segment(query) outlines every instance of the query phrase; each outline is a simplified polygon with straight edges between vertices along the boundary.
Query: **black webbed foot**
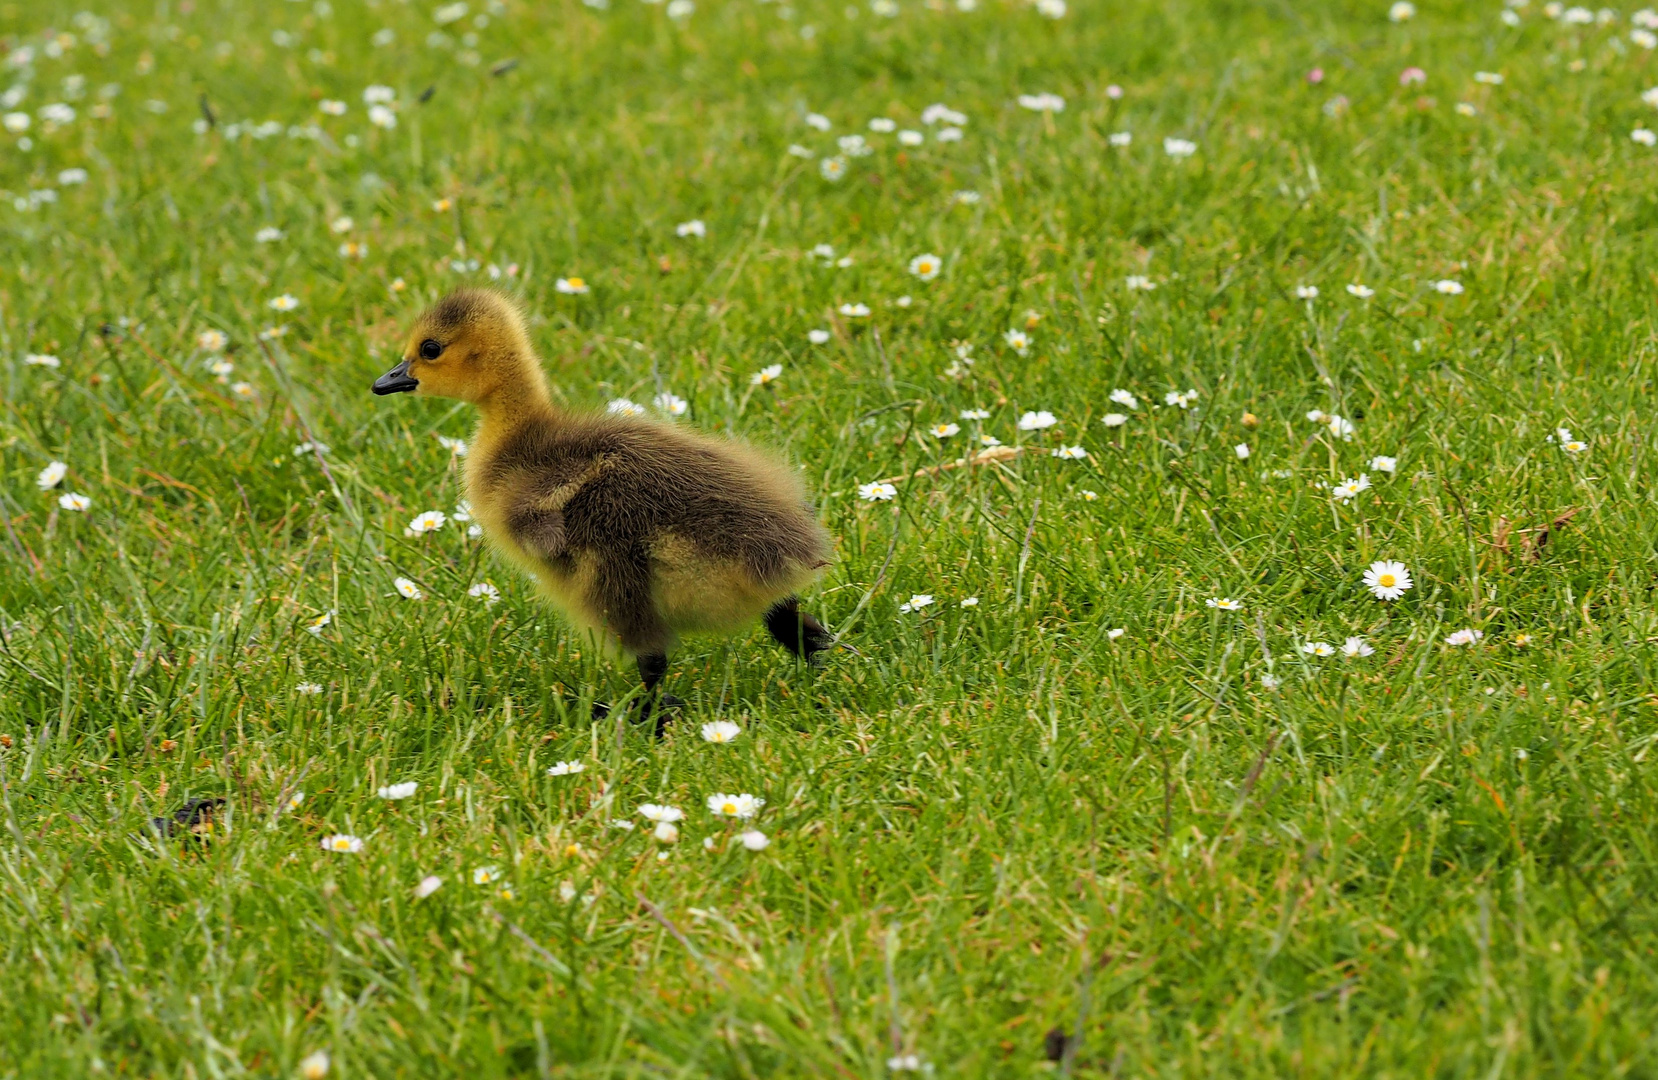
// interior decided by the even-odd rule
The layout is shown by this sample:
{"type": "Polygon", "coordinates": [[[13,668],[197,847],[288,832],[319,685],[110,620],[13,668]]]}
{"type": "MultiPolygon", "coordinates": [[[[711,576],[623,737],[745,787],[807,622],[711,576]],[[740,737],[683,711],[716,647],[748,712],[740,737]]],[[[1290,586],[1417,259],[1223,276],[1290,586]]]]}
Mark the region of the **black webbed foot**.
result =
{"type": "Polygon", "coordinates": [[[798,597],[791,596],[773,605],[764,616],[764,625],[775,640],[794,655],[814,664],[821,662],[822,655],[836,644],[833,636],[815,617],[800,611],[798,597]]]}
{"type": "MultiPolygon", "coordinates": [[[[630,723],[642,724],[655,720],[654,733],[657,738],[663,737],[675,711],[685,707],[686,702],[674,695],[662,693],[653,697],[648,695],[635,700],[627,708],[627,718],[630,723]]],[[[595,722],[610,719],[614,711],[612,706],[604,702],[594,702],[590,711],[595,722]]]]}
{"type": "Polygon", "coordinates": [[[190,799],[169,817],[157,817],[150,820],[150,827],[161,837],[171,837],[183,833],[195,837],[202,837],[211,833],[217,809],[225,804],[226,800],[220,797],[190,799]]]}

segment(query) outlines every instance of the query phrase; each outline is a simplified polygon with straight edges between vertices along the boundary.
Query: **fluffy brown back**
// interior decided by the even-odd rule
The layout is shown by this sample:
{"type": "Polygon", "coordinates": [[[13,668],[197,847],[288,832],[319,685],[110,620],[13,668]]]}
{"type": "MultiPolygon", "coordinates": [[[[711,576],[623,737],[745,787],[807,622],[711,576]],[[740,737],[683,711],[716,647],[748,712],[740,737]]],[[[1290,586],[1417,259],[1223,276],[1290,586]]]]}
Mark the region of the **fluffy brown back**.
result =
{"type": "Polygon", "coordinates": [[[486,487],[513,490],[525,500],[547,499],[574,486],[561,506],[565,542],[570,549],[641,550],[666,532],[687,543],[712,563],[741,565],[762,586],[798,577],[800,570],[826,565],[830,548],[828,537],[806,500],[799,480],[788,468],[751,447],[654,422],[607,417],[558,416],[526,421],[502,439],[482,472],[486,487]]]}

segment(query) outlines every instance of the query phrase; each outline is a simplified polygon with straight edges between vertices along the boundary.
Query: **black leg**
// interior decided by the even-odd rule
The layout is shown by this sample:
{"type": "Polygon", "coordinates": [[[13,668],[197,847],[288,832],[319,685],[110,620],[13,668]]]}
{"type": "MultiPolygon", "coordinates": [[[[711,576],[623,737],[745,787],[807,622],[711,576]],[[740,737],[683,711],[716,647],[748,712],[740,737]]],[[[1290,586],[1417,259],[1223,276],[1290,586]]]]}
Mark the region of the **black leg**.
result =
{"type": "Polygon", "coordinates": [[[648,694],[654,690],[666,674],[668,664],[666,654],[651,654],[638,656],[637,664],[641,680],[648,694]]]}
{"type": "Polygon", "coordinates": [[[764,616],[764,624],[776,641],[796,656],[810,660],[833,646],[833,637],[815,618],[800,611],[798,597],[791,596],[773,605],[764,616]]]}
{"type": "Polygon", "coordinates": [[[654,731],[658,738],[664,737],[671,710],[683,706],[684,702],[676,697],[658,691],[658,687],[667,672],[668,663],[666,655],[661,653],[639,655],[637,663],[644,691],[639,722],[649,721],[654,715],[655,721],[654,731]]]}

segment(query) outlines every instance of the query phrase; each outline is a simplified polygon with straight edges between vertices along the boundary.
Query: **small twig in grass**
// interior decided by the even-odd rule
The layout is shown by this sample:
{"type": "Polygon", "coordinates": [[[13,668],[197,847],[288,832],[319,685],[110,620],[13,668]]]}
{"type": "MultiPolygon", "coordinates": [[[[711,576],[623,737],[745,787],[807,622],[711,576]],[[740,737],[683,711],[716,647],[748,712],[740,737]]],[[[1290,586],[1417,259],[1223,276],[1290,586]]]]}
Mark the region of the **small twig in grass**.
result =
{"type": "Polygon", "coordinates": [[[1021,550],[1017,567],[1015,610],[1019,609],[1022,603],[1022,590],[1025,571],[1029,560],[1033,538],[1037,520],[1041,505],[1041,497],[1034,499],[1031,517],[1027,527],[1021,550]]]}
{"type": "Polygon", "coordinates": [[[882,366],[883,378],[889,393],[896,396],[896,386],[892,367],[881,340],[878,327],[871,326],[873,341],[882,366]]]}
{"type": "Polygon", "coordinates": [[[1240,789],[1230,817],[1235,819],[1246,803],[1250,794],[1263,772],[1266,764],[1282,736],[1282,732],[1274,732],[1260,752],[1240,789]]]}
{"type": "MultiPolygon", "coordinates": [[[[259,344],[267,364],[286,394],[289,402],[299,420],[307,441],[315,447],[320,445],[303,405],[299,401],[285,370],[277,362],[267,341],[261,337],[259,344]]],[[[368,533],[365,522],[330,470],[324,453],[315,449],[312,454],[334,493],[358,529],[361,536],[378,557],[382,554],[378,545],[368,533]]]]}
{"type": "Polygon", "coordinates": [[[635,897],[645,907],[652,917],[673,935],[694,959],[702,964],[723,990],[730,992],[731,986],[713,963],[706,958],[660,908],[651,901],[641,892],[635,891],[635,897]]]}
{"type": "Polygon", "coordinates": [[[1471,544],[1474,540],[1474,530],[1470,516],[1460,495],[1447,479],[1441,475],[1440,479],[1442,486],[1455,502],[1463,519],[1466,536],[1471,544]]]}
{"type": "Polygon", "coordinates": [[[571,969],[537,942],[531,936],[515,923],[507,919],[487,903],[484,907],[484,912],[526,946],[550,967],[562,976],[568,977],[571,973],[571,969]]]}
{"type": "Polygon", "coordinates": [[[893,531],[884,560],[874,582],[864,594],[852,613],[836,634],[837,640],[848,634],[872,597],[882,584],[895,554],[901,529],[902,514],[900,506],[894,506],[893,511],[893,531]]]}
{"type": "Polygon", "coordinates": [[[885,942],[885,975],[888,989],[890,1012],[889,1037],[893,1055],[901,1054],[903,1050],[903,1033],[899,1010],[899,997],[895,973],[895,958],[898,946],[897,925],[893,924],[888,927],[885,942]]]}
{"type": "Polygon", "coordinates": [[[1075,1059],[1080,1049],[1091,1006],[1091,985],[1096,967],[1090,960],[1085,946],[1083,953],[1083,971],[1079,978],[1078,1007],[1075,1027],[1072,1036],[1064,1041],[1060,1065],[1060,1076],[1070,1077],[1075,1059]]]}
{"type": "Polygon", "coordinates": [[[1257,610],[1256,615],[1256,633],[1261,646],[1264,660],[1270,670],[1274,661],[1268,644],[1263,615],[1257,610]]]}
{"type": "Polygon", "coordinates": [[[998,446],[987,448],[975,454],[949,462],[922,468],[908,474],[902,474],[880,479],[877,483],[897,483],[912,479],[938,475],[943,472],[965,467],[981,466],[1010,460],[1023,454],[1027,448],[1011,446],[998,446]]]}

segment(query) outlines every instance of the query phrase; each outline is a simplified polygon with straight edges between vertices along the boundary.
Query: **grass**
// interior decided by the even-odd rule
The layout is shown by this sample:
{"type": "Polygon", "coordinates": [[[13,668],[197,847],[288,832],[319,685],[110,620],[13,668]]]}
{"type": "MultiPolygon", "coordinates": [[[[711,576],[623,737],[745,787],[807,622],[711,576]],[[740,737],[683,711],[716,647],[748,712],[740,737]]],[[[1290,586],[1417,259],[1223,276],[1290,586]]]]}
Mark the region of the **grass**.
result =
{"type": "Polygon", "coordinates": [[[439,31],[429,4],[158,2],[77,18],[14,2],[0,12],[32,144],[1,161],[0,372],[0,732],[5,828],[0,845],[0,1076],[294,1076],[321,1049],[336,1076],[885,1076],[906,1054],[941,1076],[1655,1076],[1654,595],[1653,149],[1630,139],[1658,73],[1625,13],[1608,26],[1433,1],[1399,24],[1378,4],[1082,3],[1057,20],[992,0],[975,11],[702,1],[687,18],[642,3],[479,6],[439,31]],[[464,407],[367,394],[419,307],[496,266],[527,308],[560,397],[575,408],[677,392],[700,428],[738,433],[796,460],[837,541],[837,560],[807,604],[857,648],[812,672],[755,635],[685,645],[669,677],[690,708],[664,742],[585,718],[633,684],[458,528],[406,538],[407,521],[460,499],[458,463],[434,436],[466,437],[464,407]],[[860,501],[858,485],[956,459],[981,430],[1013,445],[1086,448],[897,482],[893,502],[860,501]],[[750,853],[703,806],[714,791],[763,795],[766,850],[750,853]],[[833,184],[815,162],[876,115],[928,134],[912,149],[881,133],[833,184]],[[195,796],[229,800],[209,839],[157,838],[145,824],[195,796]],[[686,809],[677,845],[617,827],[647,801],[686,809]],[[1416,586],[1391,605],[1367,595],[1360,574],[1379,558],[1403,560],[1416,586]],[[940,142],[918,116],[936,100],[968,114],[961,142],[940,142]],[[361,95],[370,82],[396,88],[396,128],[371,126],[361,95]],[[1364,635],[1373,657],[1315,659],[1301,644],[1364,635]],[[227,383],[206,370],[205,330],[229,337],[227,383]],[[945,441],[926,432],[973,406],[992,414],[945,441]],[[1365,471],[1375,487],[1342,505],[1327,487],[1365,471]],[[1315,408],[1351,419],[1351,442],[1305,418],[1315,408]],[[702,722],[740,722],[733,745],[703,743],[702,722]],[[1019,357],[1002,337],[1030,314],[1032,347],[1019,357]],[[945,258],[936,281],[905,272],[922,251],[945,258]],[[1037,91],[1066,99],[1056,115],[1014,104],[1037,91]],[[362,836],[361,854],[322,851],[331,833],[362,836]],[[1049,409],[1057,426],[1021,433],[1017,417],[1049,409]],[[49,460],[69,466],[60,489],[35,486],[49,460]],[[78,115],[53,126],[37,110],[67,99],[78,115]],[[410,779],[416,796],[387,802],[376,788],[410,779]],[[1588,445],[1572,455],[1549,437],[1563,425],[1588,445]],[[1196,142],[1191,158],[1166,156],[1165,135],[1196,142]],[[54,58],[48,29],[78,39],[54,58]]]}

